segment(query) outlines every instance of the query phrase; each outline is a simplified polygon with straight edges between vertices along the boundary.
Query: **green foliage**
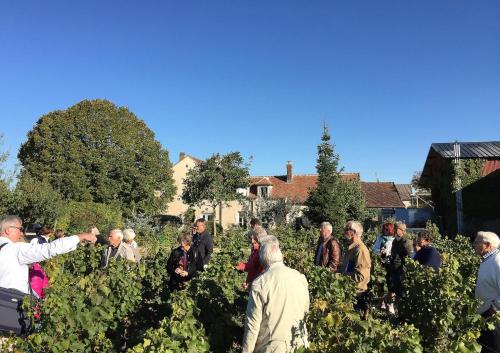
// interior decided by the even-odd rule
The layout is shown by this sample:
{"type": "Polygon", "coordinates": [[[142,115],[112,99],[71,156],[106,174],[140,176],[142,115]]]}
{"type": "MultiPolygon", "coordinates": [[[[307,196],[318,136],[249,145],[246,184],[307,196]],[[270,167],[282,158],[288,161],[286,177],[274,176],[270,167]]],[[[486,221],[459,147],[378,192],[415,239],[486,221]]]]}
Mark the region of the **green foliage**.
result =
{"type": "Polygon", "coordinates": [[[139,119],[125,107],[118,107],[106,100],[85,100],[65,110],[52,112],[40,118],[33,129],[28,134],[28,140],[21,146],[18,156],[24,169],[21,174],[21,180],[28,176],[41,181],[46,181],[67,200],[113,204],[119,204],[124,214],[129,215],[134,211],[150,214],[157,214],[164,210],[174,194],[175,190],[173,183],[171,165],[168,154],[154,138],[154,133],[139,119]]]}
{"type": "Polygon", "coordinates": [[[463,344],[474,352],[477,351],[475,340],[479,337],[479,331],[483,326],[484,322],[476,312],[478,304],[473,298],[475,277],[463,278],[459,270],[459,258],[446,253],[442,255],[443,261],[439,273],[434,272],[432,268],[423,266],[416,262],[409,260],[406,266],[406,274],[404,282],[406,297],[396,303],[401,316],[414,325],[419,329],[425,346],[433,347],[432,352],[447,352],[454,351],[458,345],[463,344]]]}
{"type": "Polygon", "coordinates": [[[478,352],[478,346],[475,342],[479,335],[479,331],[485,327],[485,323],[476,312],[478,304],[474,298],[474,294],[477,270],[479,266],[479,258],[474,254],[468,238],[458,236],[453,240],[440,235],[437,227],[429,221],[427,227],[433,238],[433,244],[442,254],[442,264],[438,273],[434,272],[431,267],[425,267],[411,260],[406,264],[404,282],[406,297],[398,300],[396,304],[401,317],[411,323],[419,329],[425,346],[432,347],[432,352],[446,352],[455,351],[461,346],[463,351],[478,352]]]}
{"type": "Polygon", "coordinates": [[[133,212],[131,216],[127,218],[124,222],[124,228],[132,228],[138,236],[138,234],[144,235],[153,235],[158,234],[161,230],[160,222],[158,217],[136,212],[133,212]]]}
{"type": "MultiPolygon", "coordinates": [[[[184,181],[184,187],[182,195],[183,202],[192,206],[200,205],[206,202],[212,206],[215,216],[216,206],[222,207],[229,201],[242,199],[242,195],[238,191],[238,189],[247,187],[249,182],[249,167],[244,162],[243,158],[239,152],[234,152],[224,155],[216,154],[189,170],[184,181]]],[[[222,224],[222,219],[219,219],[219,224],[222,224]]]]}
{"type": "Polygon", "coordinates": [[[120,208],[109,205],[90,202],[79,202],[71,201],[63,207],[60,215],[57,220],[57,227],[66,230],[71,233],[77,233],[85,231],[94,226],[96,226],[103,233],[114,228],[118,228],[122,226],[122,220],[120,208]]]}
{"type": "Polygon", "coordinates": [[[12,193],[7,184],[4,180],[0,180],[0,214],[3,214],[10,213],[9,211],[13,203],[12,200],[12,193]]]}
{"type": "Polygon", "coordinates": [[[40,352],[115,352],[121,344],[121,333],[129,323],[127,318],[141,301],[141,278],[145,270],[135,264],[124,261],[111,261],[110,265],[104,270],[97,269],[99,256],[96,249],[81,249],[77,250],[75,256],[55,259],[59,264],[58,271],[48,271],[52,277],[50,286],[40,311],[41,319],[40,331],[29,336],[27,340],[19,344],[29,351],[40,352]]]}
{"type": "Polygon", "coordinates": [[[197,320],[195,315],[200,311],[195,305],[193,298],[190,297],[187,291],[178,291],[172,294],[169,303],[171,310],[171,315],[163,319],[160,323],[158,328],[148,330],[145,334],[142,342],[127,351],[130,353],[169,353],[180,352],[199,353],[210,352],[210,347],[205,336],[205,332],[201,324],[197,320]]]}
{"type": "MultiPolygon", "coordinates": [[[[74,252],[59,256],[43,264],[52,284],[41,310],[42,318],[40,331],[14,343],[17,349],[32,352],[126,352],[130,353],[175,352],[240,352],[247,295],[242,288],[246,276],[234,269],[235,263],[248,259],[250,243],[241,229],[231,229],[215,239],[215,250],[208,268],[188,283],[186,290],[170,293],[167,288],[168,276],[165,269],[171,248],[177,244],[178,229],[166,227],[158,235],[148,231],[141,239],[143,259],[139,265],[122,261],[113,261],[105,270],[98,268],[103,247],[81,247],[74,252]]],[[[301,347],[300,352],[385,352],[389,353],[454,352],[478,352],[476,341],[479,330],[488,325],[475,312],[477,304],[473,297],[478,260],[472,253],[467,239],[458,236],[455,241],[441,237],[433,224],[427,225],[434,237],[434,244],[443,254],[444,263],[440,272],[436,273],[412,261],[407,263],[406,296],[396,302],[400,317],[389,318],[375,312],[363,320],[354,308],[356,288],[352,279],[313,265],[314,248],[319,235],[317,229],[302,229],[296,232],[289,226],[278,226],[270,232],[278,237],[286,264],[305,274],[308,280],[311,305],[306,320],[311,345],[307,349],[301,347]]],[[[368,232],[362,237],[370,248],[377,232],[368,232]]],[[[377,268],[374,273],[382,274],[383,268],[377,268]]]]}
{"type": "MultiPolygon", "coordinates": [[[[0,214],[4,214],[9,212],[9,208],[12,203],[12,193],[9,187],[9,179],[5,172],[4,164],[9,156],[7,152],[0,151],[0,214]]],[[[0,146],[4,145],[3,144],[3,136],[4,135],[0,134],[0,146]]]]}
{"type": "Polygon", "coordinates": [[[53,189],[49,182],[45,180],[41,181],[26,174],[17,184],[12,196],[9,208],[10,213],[19,215],[26,224],[35,223],[53,225],[63,209],[64,204],[61,196],[59,192],[53,189]]]}
{"type": "Polygon", "coordinates": [[[334,145],[330,143],[330,136],[327,128],[325,125],[322,137],[322,142],[318,147],[318,157],[317,161],[318,183],[316,188],[310,191],[308,198],[305,203],[307,207],[306,214],[310,221],[317,225],[324,221],[329,221],[333,226],[334,234],[341,234],[341,231],[347,220],[352,219],[364,220],[366,216],[364,197],[358,181],[343,181],[341,174],[341,170],[338,166],[339,160],[339,156],[334,150],[334,145]]]}
{"type": "Polygon", "coordinates": [[[481,178],[483,176],[482,173],[485,160],[483,159],[462,159],[459,164],[453,164],[453,174],[452,179],[453,191],[457,191],[459,188],[464,188],[469,185],[481,178]],[[458,185],[457,181],[460,177],[460,185],[458,185]]]}

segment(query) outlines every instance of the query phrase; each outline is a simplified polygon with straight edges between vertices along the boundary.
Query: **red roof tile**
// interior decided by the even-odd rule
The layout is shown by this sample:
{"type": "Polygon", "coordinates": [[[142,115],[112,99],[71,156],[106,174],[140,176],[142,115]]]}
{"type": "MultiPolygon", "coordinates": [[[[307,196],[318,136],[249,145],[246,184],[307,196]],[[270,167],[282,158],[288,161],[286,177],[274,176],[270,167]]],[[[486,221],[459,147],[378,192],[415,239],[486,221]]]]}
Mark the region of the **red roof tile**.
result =
{"type": "MultiPolygon", "coordinates": [[[[315,188],[317,183],[318,175],[314,174],[312,175],[293,175],[291,184],[286,182],[286,175],[282,176],[255,177],[251,177],[250,197],[255,197],[257,193],[257,186],[272,186],[270,198],[286,198],[294,200],[300,203],[304,203],[308,196],[310,189],[315,188]],[[271,184],[265,184],[268,180],[271,184]]],[[[342,173],[342,179],[351,181],[354,180],[359,180],[359,173],[342,173]]]]}
{"type": "Polygon", "coordinates": [[[361,182],[361,187],[365,197],[367,207],[372,208],[403,208],[405,207],[403,203],[393,182],[361,182]]]}

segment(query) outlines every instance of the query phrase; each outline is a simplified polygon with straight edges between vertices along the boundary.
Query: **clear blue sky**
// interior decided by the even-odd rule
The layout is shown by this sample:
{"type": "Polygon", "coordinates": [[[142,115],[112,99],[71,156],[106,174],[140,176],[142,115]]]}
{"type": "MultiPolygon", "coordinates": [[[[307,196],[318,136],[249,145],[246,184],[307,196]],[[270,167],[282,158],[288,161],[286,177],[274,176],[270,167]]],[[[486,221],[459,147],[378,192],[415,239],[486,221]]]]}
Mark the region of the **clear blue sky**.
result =
{"type": "Polygon", "coordinates": [[[421,170],[431,142],[500,140],[500,0],[354,1],[235,1],[37,1],[3,1],[0,6],[0,131],[5,135],[3,149],[11,152],[10,167],[14,164],[18,148],[40,116],[56,109],[64,109],[84,99],[104,98],[126,107],[146,121],[175,163],[181,150],[203,159],[217,152],[240,151],[246,157],[253,156],[252,175],[284,174],[286,160],[292,160],[295,173],[314,173],[323,120],[327,120],[333,140],[346,172],[360,172],[363,180],[409,182],[414,171],[421,170]]]}

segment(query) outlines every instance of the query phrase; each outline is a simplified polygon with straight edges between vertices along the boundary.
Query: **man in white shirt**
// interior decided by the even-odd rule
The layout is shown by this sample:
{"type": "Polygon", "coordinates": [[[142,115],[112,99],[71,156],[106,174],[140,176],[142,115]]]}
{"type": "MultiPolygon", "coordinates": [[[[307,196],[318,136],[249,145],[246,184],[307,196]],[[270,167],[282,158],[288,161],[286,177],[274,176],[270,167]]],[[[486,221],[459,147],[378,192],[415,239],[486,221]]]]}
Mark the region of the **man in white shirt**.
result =
{"type": "Polygon", "coordinates": [[[5,216],[0,221],[0,287],[10,289],[14,289],[27,294],[30,292],[29,287],[29,264],[46,260],[57,255],[66,253],[75,250],[81,241],[87,241],[91,243],[95,243],[96,237],[89,233],[84,233],[59,239],[49,243],[40,244],[36,243],[32,244],[24,242],[24,229],[22,225],[22,220],[16,216],[5,216]]]}
{"type": "MultiPolygon", "coordinates": [[[[482,302],[478,309],[478,313],[487,318],[500,312],[500,253],[498,248],[500,244],[500,239],[494,232],[478,232],[473,244],[476,254],[481,257],[481,262],[478,273],[475,293],[475,297],[482,302]]],[[[500,325],[496,326],[495,330],[482,332],[478,341],[483,347],[482,352],[500,352],[500,325]]]]}
{"type": "Polygon", "coordinates": [[[243,348],[242,353],[248,353],[252,352],[261,353],[273,352],[277,353],[294,352],[299,346],[308,346],[307,334],[305,323],[305,316],[309,309],[309,299],[308,284],[305,276],[293,269],[286,267],[283,263],[283,256],[279,248],[279,243],[275,237],[269,236],[261,240],[262,244],[259,253],[261,262],[265,270],[262,274],[253,281],[249,297],[244,328],[243,348]]]}

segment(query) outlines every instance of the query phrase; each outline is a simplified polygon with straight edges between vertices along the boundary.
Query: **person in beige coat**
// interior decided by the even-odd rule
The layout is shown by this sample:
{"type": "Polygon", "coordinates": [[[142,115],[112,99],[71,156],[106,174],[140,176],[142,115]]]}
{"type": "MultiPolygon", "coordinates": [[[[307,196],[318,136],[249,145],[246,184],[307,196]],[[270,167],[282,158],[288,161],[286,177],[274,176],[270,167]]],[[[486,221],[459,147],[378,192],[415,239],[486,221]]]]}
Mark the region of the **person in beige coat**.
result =
{"type": "Polygon", "coordinates": [[[364,318],[367,314],[367,310],[366,295],[370,278],[371,260],[369,251],[361,239],[363,232],[363,228],[360,222],[356,221],[348,221],[344,229],[344,236],[348,242],[349,246],[343,257],[340,273],[348,276],[352,278],[356,284],[357,298],[357,302],[355,308],[362,311],[364,318]]]}
{"type": "Polygon", "coordinates": [[[249,296],[244,327],[243,348],[242,353],[254,352],[259,353],[284,353],[293,352],[299,347],[308,345],[308,338],[305,323],[305,316],[309,309],[309,297],[308,284],[304,275],[293,269],[286,267],[283,263],[283,256],[279,248],[279,244],[276,238],[268,235],[267,239],[261,240],[261,247],[259,251],[260,260],[265,269],[263,273],[253,281],[249,296]]]}
{"type": "Polygon", "coordinates": [[[114,229],[109,232],[108,238],[109,246],[105,250],[101,258],[101,267],[107,267],[111,258],[116,258],[114,259],[122,258],[130,261],[135,263],[135,257],[132,249],[130,246],[123,242],[123,232],[119,229],[114,229]]]}
{"type": "Polygon", "coordinates": [[[135,261],[136,262],[140,262],[141,258],[141,256],[138,245],[135,241],[136,234],[134,230],[130,228],[128,228],[123,230],[123,236],[124,234],[123,242],[129,246],[132,250],[134,255],[135,261]]]}

